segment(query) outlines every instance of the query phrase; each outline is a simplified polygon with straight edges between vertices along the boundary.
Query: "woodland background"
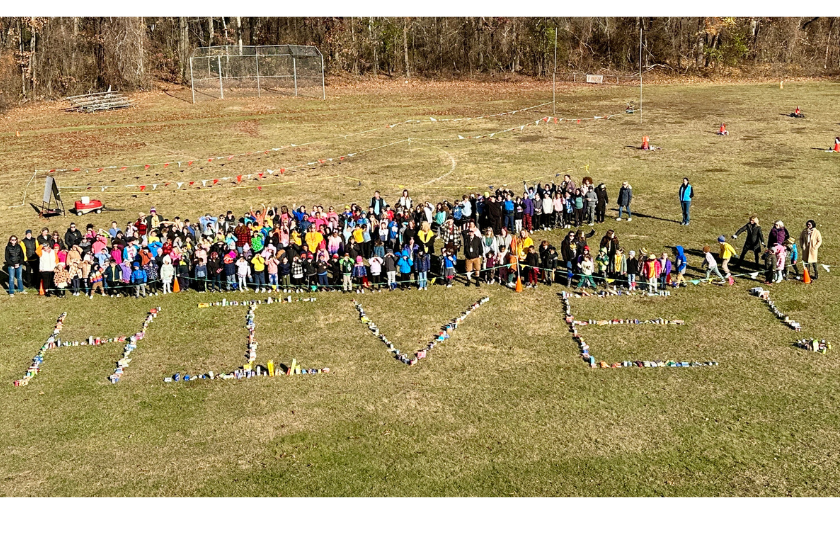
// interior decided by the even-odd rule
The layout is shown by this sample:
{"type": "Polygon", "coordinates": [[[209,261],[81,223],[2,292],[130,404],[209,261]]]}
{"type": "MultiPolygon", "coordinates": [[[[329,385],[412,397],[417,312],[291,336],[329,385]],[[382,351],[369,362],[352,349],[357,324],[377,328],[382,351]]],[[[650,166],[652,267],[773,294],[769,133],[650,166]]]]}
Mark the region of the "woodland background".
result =
{"type": "Polygon", "coordinates": [[[645,69],[666,76],[700,76],[831,75],[840,71],[840,25],[837,18],[810,17],[794,18],[525,18],[483,17],[461,18],[434,17],[408,18],[147,17],[141,18],[90,17],[41,18],[0,17],[0,110],[27,101],[107,89],[148,90],[159,82],[188,83],[188,58],[194,47],[225,44],[305,44],[317,46],[323,52],[328,76],[474,77],[551,76],[554,69],[554,40],[557,32],[557,72],[631,73],[639,69],[639,30],[643,29],[642,63],[645,69]]]}

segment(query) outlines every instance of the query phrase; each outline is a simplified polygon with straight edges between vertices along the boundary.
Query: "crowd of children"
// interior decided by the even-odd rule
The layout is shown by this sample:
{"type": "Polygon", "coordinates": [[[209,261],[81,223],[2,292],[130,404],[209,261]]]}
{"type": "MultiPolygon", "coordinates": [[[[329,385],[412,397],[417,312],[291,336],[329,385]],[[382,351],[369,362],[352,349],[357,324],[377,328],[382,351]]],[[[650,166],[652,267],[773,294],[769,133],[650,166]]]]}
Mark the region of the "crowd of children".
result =
{"type": "MultiPolygon", "coordinates": [[[[84,233],[72,222],[63,236],[45,227],[36,238],[29,229],[20,242],[12,235],[6,248],[10,295],[23,290],[22,273],[25,265],[29,285],[51,296],[78,295],[143,296],[180,290],[221,291],[390,290],[414,287],[424,290],[437,281],[451,287],[457,275],[467,284],[500,283],[513,287],[518,279],[527,287],[577,280],[577,288],[610,283],[625,283],[629,288],[654,291],[683,284],[688,261],[682,246],[675,247],[673,261],[668,252],[624,251],[614,230],[608,230],[596,245],[590,242],[596,230],[586,233],[579,226],[604,222],[608,198],[605,184],[595,187],[588,176],[578,187],[567,174],[560,183],[526,185],[520,197],[505,188],[440,203],[414,202],[406,189],[392,207],[376,192],[367,205],[346,205],[343,211],[318,206],[251,209],[240,218],[231,211],[215,217],[207,213],[194,222],[177,217],[169,221],[153,208],[122,228],[115,221],[107,231],[88,225],[84,233]],[[558,248],[546,241],[535,242],[532,231],[572,227],[558,248]]],[[[782,226],[769,239],[765,259],[773,282],[782,280],[789,266],[798,274],[798,248],[782,226]]],[[[728,264],[736,252],[720,235],[720,268],[709,246],[704,248],[707,281],[713,274],[725,283],[734,283],[728,264]]],[[[619,192],[619,208],[629,219],[632,190],[626,181],[619,192]]],[[[807,238],[814,256],[821,240],[815,226],[807,238]]],[[[747,232],[751,239],[764,242],[759,230],[747,226],[735,233],[747,232]]]]}

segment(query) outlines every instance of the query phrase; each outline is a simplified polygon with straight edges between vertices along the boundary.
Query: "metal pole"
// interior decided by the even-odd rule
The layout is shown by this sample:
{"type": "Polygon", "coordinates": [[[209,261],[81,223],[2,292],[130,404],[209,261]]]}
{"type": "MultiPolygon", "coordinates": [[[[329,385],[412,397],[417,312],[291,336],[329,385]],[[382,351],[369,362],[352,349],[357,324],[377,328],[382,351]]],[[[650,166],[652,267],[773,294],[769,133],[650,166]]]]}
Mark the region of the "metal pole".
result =
{"type": "Polygon", "coordinates": [[[640,117],[640,124],[644,123],[643,122],[643,117],[642,113],[643,105],[643,91],[642,68],[642,27],[640,22],[639,59],[639,65],[640,87],[640,101],[639,105],[640,117]]]}
{"type": "Polygon", "coordinates": [[[323,56],[321,53],[320,58],[321,58],[322,76],[322,82],[323,100],[326,100],[325,85],[325,72],[323,56]]]}
{"type": "Polygon", "coordinates": [[[554,58],[553,86],[553,99],[552,104],[553,114],[556,115],[556,78],[557,56],[557,27],[555,27],[554,58]]]}
{"type": "Polygon", "coordinates": [[[256,72],[257,80],[258,98],[261,97],[260,86],[259,64],[258,63],[259,51],[258,47],[255,51],[256,72]]]}
{"type": "Polygon", "coordinates": [[[292,56],[293,62],[293,70],[294,86],[295,96],[298,96],[297,78],[296,73],[296,59],[292,56]]]}
{"type": "Polygon", "coordinates": [[[189,59],[190,74],[191,80],[192,99],[192,103],[195,104],[195,93],[194,89],[193,68],[193,58],[192,55],[189,59]]]}
{"type": "Polygon", "coordinates": [[[221,99],[224,99],[223,86],[222,75],[221,56],[217,56],[218,62],[219,73],[220,91],[221,99]]]}

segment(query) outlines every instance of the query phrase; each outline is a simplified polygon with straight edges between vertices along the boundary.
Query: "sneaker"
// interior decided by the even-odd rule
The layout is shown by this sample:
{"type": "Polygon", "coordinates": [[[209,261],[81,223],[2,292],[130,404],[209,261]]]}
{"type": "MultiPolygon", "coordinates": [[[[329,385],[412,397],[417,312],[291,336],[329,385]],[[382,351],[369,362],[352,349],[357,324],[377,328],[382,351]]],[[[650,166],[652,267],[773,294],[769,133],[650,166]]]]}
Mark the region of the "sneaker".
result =
{"type": "Polygon", "coordinates": [[[15,296],[14,293],[10,293],[9,295],[10,297],[14,297],[15,296]]]}
{"type": "Polygon", "coordinates": [[[627,221],[628,221],[628,222],[632,220],[633,219],[629,217],[625,220],[627,221]]]}
{"type": "Polygon", "coordinates": [[[615,219],[617,221],[622,221],[622,218],[620,217],[615,219]]]}

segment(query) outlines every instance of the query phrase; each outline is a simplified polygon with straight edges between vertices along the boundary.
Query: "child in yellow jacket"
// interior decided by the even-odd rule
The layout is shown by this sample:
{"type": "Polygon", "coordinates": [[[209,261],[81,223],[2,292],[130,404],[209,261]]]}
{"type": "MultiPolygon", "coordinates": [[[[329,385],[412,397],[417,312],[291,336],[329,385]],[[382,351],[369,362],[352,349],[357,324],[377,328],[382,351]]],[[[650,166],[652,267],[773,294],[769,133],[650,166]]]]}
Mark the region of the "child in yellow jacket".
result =
{"type": "Polygon", "coordinates": [[[728,266],[730,259],[737,256],[735,249],[730,244],[726,242],[725,236],[721,235],[717,238],[721,249],[719,255],[721,262],[721,266],[731,286],[733,280],[728,266]]]}

